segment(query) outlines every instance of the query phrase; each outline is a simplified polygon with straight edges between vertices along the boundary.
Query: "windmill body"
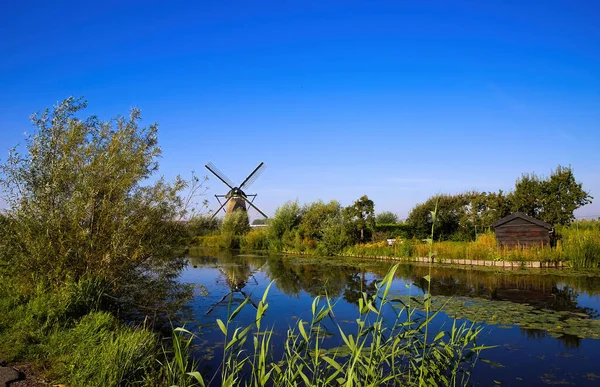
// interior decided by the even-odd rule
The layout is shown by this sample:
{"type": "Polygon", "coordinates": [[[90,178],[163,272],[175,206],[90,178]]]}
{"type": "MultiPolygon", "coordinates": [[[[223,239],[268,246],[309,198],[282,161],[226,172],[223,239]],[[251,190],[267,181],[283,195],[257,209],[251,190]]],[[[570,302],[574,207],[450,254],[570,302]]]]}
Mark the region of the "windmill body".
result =
{"type": "Polygon", "coordinates": [[[258,177],[262,172],[266,166],[262,161],[246,178],[239,186],[235,186],[233,182],[222,173],[214,164],[210,163],[204,166],[230,189],[227,194],[221,195],[215,195],[220,205],[219,209],[213,213],[211,219],[213,218],[223,209],[226,215],[230,214],[237,210],[247,211],[246,204],[259,212],[263,216],[267,219],[267,215],[259,209],[253,204],[253,200],[256,198],[257,194],[246,194],[241,188],[247,189],[258,177]],[[249,197],[253,198],[250,201],[249,197]],[[224,201],[220,202],[222,198],[224,201]]]}

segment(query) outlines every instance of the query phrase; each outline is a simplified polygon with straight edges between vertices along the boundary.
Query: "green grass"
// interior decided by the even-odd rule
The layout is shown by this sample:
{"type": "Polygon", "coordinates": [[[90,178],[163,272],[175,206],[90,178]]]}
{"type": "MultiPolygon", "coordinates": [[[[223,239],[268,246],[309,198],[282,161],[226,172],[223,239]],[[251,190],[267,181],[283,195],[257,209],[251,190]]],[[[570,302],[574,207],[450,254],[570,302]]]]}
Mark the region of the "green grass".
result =
{"type": "Polygon", "coordinates": [[[40,283],[33,290],[7,281],[0,284],[0,358],[9,361],[31,361],[48,380],[73,386],[129,386],[154,385],[159,351],[156,334],[143,327],[129,327],[122,324],[112,314],[100,310],[103,282],[86,277],[76,282],[68,282],[50,292],[46,284],[40,283]]]}

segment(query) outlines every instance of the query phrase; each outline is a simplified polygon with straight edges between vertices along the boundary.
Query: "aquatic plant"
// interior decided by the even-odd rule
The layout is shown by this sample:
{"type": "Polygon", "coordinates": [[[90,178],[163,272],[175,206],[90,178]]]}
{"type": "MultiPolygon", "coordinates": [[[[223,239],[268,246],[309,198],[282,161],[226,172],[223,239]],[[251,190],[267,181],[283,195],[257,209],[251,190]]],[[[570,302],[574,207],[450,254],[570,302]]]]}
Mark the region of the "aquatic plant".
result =
{"type": "MultiPolygon", "coordinates": [[[[355,332],[344,329],[335,316],[336,300],[326,295],[315,297],[312,303],[310,321],[299,320],[287,331],[282,354],[278,355],[271,343],[274,330],[264,326],[263,319],[268,308],[267,298],[272,283],[268,285],[256,309],[255,320],[248,326],[239,326],[234,318],[251,302],[247,296],[234,310],[230,300],[228,317],[225,321],[215,320],[223,336],[222,363],[215,375],[202,377],[187,366],[169,367],[169,373],[180,372],[173,380],[178,379],[182,385],[209,385],[216,380],[223,386],[288,386],[293,385],[316,386],[373,386],[412,385],[416,386],[451,385],[463,385],[468,382],[471,371],[484,347],[475,343],[482,328],[466,322],[458,324],[455,320],[448,331],[440,331],[432,338],[428,327],[441,310],[433,310],[429,285],[422,302],[410,296],[408,300],[390,298],[390,288],[399,265],[394,265],[376,285],[373,293],[359,292],[355,332]],[[343,345],[333,348],[324,348],[324,338],[337,334],[343,345]]],[[[173,335],[188,335],[184,340],[174,340],[175,352],[180,355],[189,352],[189,340],[194,337],[191,332],[179,329],[173,335]]],[[[431,285],[431,264],[428,275],[423,278],[431,285]]],[[[431,252],[434,242],[430,239],[431,252]]]]}

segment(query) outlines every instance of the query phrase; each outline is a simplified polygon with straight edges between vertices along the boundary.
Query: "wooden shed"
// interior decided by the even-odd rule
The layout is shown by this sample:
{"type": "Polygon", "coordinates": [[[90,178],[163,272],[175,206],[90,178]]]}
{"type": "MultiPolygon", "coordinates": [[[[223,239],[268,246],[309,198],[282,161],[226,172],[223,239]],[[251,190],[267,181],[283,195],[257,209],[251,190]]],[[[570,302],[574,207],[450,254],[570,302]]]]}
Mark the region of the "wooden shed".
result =
{"type": "Polygon", "coordinates": [[[498,244],[502,246],[516,247],[517,246],[544,245],[549,245],[551,242],[551,238],[553,231],[553,226],[549,224],[519,212],[517,212],[498,220],[492,225],[498,244]]]}

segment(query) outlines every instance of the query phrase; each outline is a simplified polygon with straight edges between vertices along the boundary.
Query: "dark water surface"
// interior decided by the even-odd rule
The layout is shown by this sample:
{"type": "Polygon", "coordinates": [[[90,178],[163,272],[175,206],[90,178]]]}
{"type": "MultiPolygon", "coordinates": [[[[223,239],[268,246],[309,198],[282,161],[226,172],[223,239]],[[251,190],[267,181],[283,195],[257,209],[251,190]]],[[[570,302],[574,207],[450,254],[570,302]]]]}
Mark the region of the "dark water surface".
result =
{"type": "MultiPolygon", "coordinates": [[[[478,361],[471,380],[475,385],[484,386],[502,385],[507,386],[561,385],[600,386],[600,272],[547,269],[513,271],[433,266],[431,289],[435,308],[448,300],[447,305],[434,321],[433,330],[450,330],[453,316],[460,320],[478,322],[484,329],[477,344],[498,346],[481,353],[485,361],[478,361]]],[[[202,370],[210,375],[215,371],[221,359],[223,337],[215,322],[217,318],[226,320],[229,304],[234,308],[242,302],[246,293],[257,304],[268,284],[274,281],[268,297],[269,307],[263,324],[274,327],[276,333],[272,340],[276,356],[281,349],[287,329],[299,319],[310,320],[313,297],[326,294],[338,300],[335,310],[336,317],[352,330],[352,323],[358,316],[356,303],[362,291],[371,292],[392,264],[388,262],[342,258],[287,256],[265,256],[226,252],[198,252],[190,253],[189,263],[179,279],[183,282],[197,284],[201,288],[181,317],[187,328],[200,333],[196,354],[202,361],[202,370]]],[[[393,286],[392,297],[405,298],[422,296],[427,284],[423,278],[429,269],[425,266],[402,264],[397,271],[393,286]]],[[[248,305],[235,319],[242,326],[249,325],[255,317],[255,309],[248,305]]],[[[336,346],[340,343],[336,336],[326,339],[326,345],[336,346]]]]}

